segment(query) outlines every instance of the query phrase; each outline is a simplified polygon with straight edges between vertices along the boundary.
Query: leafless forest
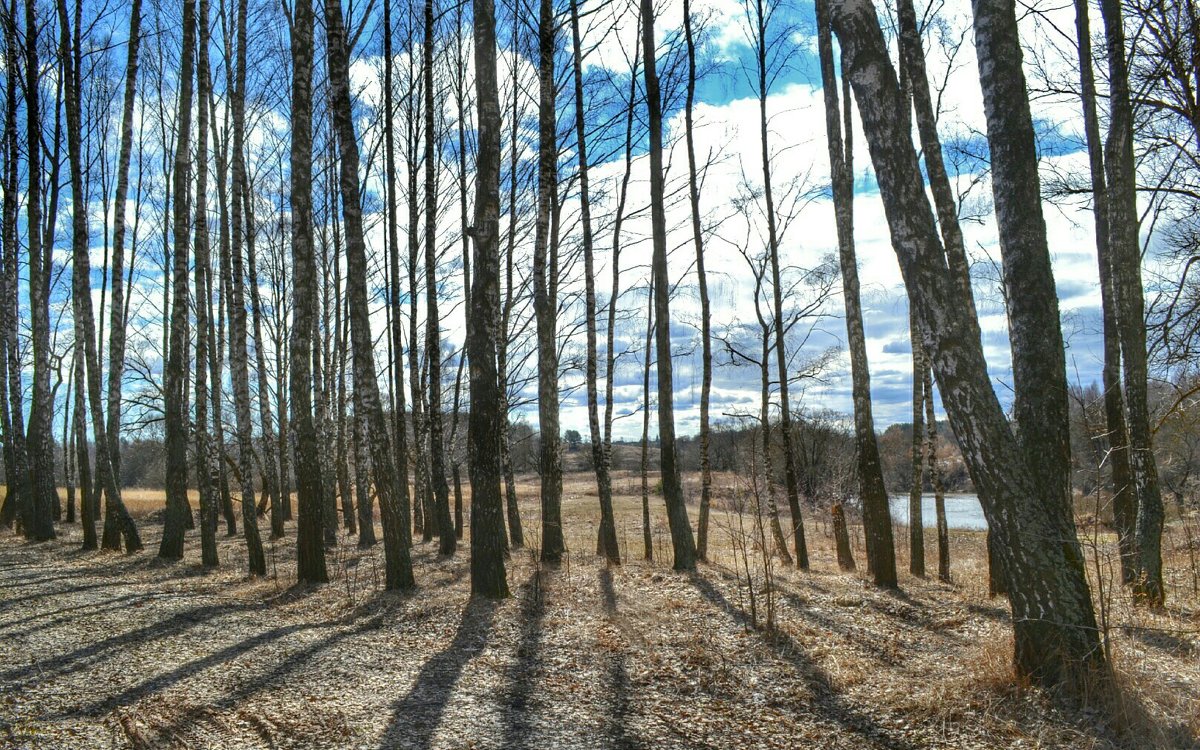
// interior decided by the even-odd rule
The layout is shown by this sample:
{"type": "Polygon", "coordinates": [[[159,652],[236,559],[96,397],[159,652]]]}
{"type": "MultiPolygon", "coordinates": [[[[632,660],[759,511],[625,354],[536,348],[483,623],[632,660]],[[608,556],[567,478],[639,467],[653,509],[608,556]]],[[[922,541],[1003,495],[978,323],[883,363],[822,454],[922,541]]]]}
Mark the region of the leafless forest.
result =
{"type": "Polygon", "coordinates": [[[653,748],[1200,747],[1200,12],[1191,0],[1071,1],[667,0],[322,0],[1,0],[3,103],[0,241],[0,746],[19,748],[653,748]]]}

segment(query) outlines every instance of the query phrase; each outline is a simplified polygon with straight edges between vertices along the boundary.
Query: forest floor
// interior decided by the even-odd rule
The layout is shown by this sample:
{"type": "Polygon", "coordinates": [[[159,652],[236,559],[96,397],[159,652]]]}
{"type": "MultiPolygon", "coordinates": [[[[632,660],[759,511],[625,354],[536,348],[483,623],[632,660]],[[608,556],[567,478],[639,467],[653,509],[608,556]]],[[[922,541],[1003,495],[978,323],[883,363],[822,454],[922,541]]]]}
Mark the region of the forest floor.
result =
{"type": "MultiPolygon", "coordinates": [[[[595,556],[595,486],[585,474],[566,482],[564,513],[572,555],[556,569],[540,567],[528,549],[514,551],[507,570],[513,597],[498,604],[469,601],[467,544],[451,559],[438,559],[435,544],[414,544],[417,590],[408,596],[382,593],[382,549],[361,552],[347,535],[329,555],[330,585],[294,586],[294,540],[267,543],[269,577],[248,579],[241,537],[220,539],[221,569],[202,572],[196,532],[188,532],[186,559],[174,564],[155,559],[160,523],[147,517],[141,525],[147,551],[134,556],[80,552],[78,527],[70,527],[54,542],[31,546],[8,533],[0,537],[0,746],[24,748],[1020,748],[1200,747],[1200,602],[1194,592],[1193,548],[1168,535],[1169,608],[1157,615],[1134,609],[1108,587],[1096,598],[1104,606],[1120,701],[1067,708],[1015,681],[1010,671],[1011,633],[1005,601],[987,598],[982,534],[952,534],[953,585],[902,575],[900,592],[877,591],[864,579],[861,543],[855,543],[860,573],[838,572],[827,525],[810,511],[807,526],[813,568],[805,572],[774,565],[773,631],[763,628],[768,595],[758,589],[753,622],[744,574],[733,572],[739,517],[718,513],[712,531],[713,561],[694,574],[672,573],[661,497],[653,497],[656,560],[641,560],[640,498],[634,477],[618,476],[618,525],[625,565],[610,568],[595,556]]],[[[1096,571],[1111,579],[1110,539],[1084,526],[1080,534],[1102,552],[1096,571]]],[[[524,484],[526,541],[536,536],[536,485],[524,484]]],[[[161,495],[130,495],[136,515],[161,507],[161,495]]],[[[898,562],[907,570],[907,531],[897,529],[898,562]]],[[[928,556],[936,571],[935,539],[927,534],[928,556]]]]}

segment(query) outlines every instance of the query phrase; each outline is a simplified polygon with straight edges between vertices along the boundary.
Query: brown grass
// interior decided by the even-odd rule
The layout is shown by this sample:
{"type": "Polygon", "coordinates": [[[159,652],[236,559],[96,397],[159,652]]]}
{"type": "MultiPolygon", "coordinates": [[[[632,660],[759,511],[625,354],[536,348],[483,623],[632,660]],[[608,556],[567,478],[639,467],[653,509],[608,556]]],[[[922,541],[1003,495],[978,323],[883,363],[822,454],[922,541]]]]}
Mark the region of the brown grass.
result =
{"type": "MultiPolygon", "coordinates": [[[[876,591],[864,578],[861,528],[850,531],[859,573],[839,572],[828,522],[816,509],[805,516],[813,569],[804,573],[775,565],[776,631],[749,630],[744,574],[736,574],[731,538],[738,520],[723,504],[714,512],[709,561],[695,577],[671,573],[669,539],[661,497],[651,494],[655,562],[642,561],[640,478],[623,472],[614,477],[617,529],[624,565],[610,569],[594,556],[597,525],[595,486],[590,474],[574,473],[565,478],[563,513],[570,556],[557,570],[537,564],[537,479],[523,476],[518,483],[528,550],[515,551],[507,566],[514,598],[483,615],[467,607],[466,545],[449,561],[419,543],[413,548],[419,591],[402,598],[382,594],[382,550],[359,551],[345,535],[329,556],[331,584],[317,589],[295,589],[291,539],[268,543],[268,579],[246,580],[241,539],[221,539],[222,569],[201,575],[194,531],[182,564],[156,561],[157,522],[142,522],[148,553],[133,557],[77,553],[78,531],[67,526],[61,541],[34,547],[0,536],[0,745],[28,746],[448,747],[638,747],[1193,747],[1200,739],[1200,601],[1193,593],[1189,551],[1173,528],[1164,547],[1170,606],[1160,613],[1133,607],[1122,588],[1113,586],[1115,540],[1100,528],[1081,528],[1094,590],[1107,616],[1117,691],[1069,709],[1017,680],[1011,666],[1011,635],[1004,601],[987,599],[983,535],[959,530],[951,534],[953,585],[901,575],[902,595],[876,591]]],[[[126,490],[126,504],[143,520],[163,507],[161,491],[126,490]]],[[[907,572],[906,529],[896,529],[898,566],[907,572]]],[[[737,477],[721,476],[722,497],[736,490],[737,477]]],[[[937,542],[931,532],[925,542],[931,565],[937,542]]],[[[698,482],[687,478],[688,498],[698,499],[698,482]]]]}

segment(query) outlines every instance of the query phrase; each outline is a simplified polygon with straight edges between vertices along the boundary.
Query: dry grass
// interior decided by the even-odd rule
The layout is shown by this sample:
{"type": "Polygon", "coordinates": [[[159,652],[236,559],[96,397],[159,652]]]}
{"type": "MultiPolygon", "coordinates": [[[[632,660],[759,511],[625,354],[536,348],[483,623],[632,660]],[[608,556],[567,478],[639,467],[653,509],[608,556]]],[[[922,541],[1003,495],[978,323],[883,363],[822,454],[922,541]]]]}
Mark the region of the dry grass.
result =
{"type": "MultiPolygon", "coordinates": [[[[359,551],[348,536],[330,553],[330,585],[295,588],[292,541],[268,543],[269,578],[246,579],[241,539],[220,539],[221,570],[201,572],[195,532],[189,532],[187,556],[181,564],[156,561],[157,522],[142,523],[149,553],[133,556],[77,552],[77,527],[55,543],[34,546],[0,536],[0,746],[60,748],[123,747],[564,747],[888,747],[1195,747],[1200,737],[1200,602],[1191,592],[1190,550],[1169,535],[1165,551],[1172,606],[1159,614],[1133,608],[1119,587],[1102,589],[1119,692],[1071,709],[1016,681],[1010,668],[1011,638],[1004,601],[987,599],[982,534],[952,533],[953,585],[901,575],[902,594],[877,591],[859,574],[838,572],[828,525],[815,510],[805,516],[813,568],[805,573],[775,566],[776,629],[770,633],[750,629],[744,575],[736,575],[730,538],[738,518],[723,510],[714,515],[709,562],[695,576],[670,572],[669,538],[660,496],[651,497],[656,560],[642,561],[640,479],[622,473],[615,478],[617,526],[624,566],[608,567],[594,556],[597,517],[594,483],[587,474],[573,474],[564,483],[564,521],[570,555],[557,570],[537,564],[537,478],[519,482],[528,550],[514,552],[507,567],[514,598],[496,606],[469,603],[465,545],[454,559],[438,559],[431,544],[413,547],[419,590],[403,597],[382,593],[382,550],[359,551]]],[[[1098,532],[1084,541],[1102,563],[1091,570],[1094,590],[1111,575],[1111,540],[1098,532]]],[[[162,508],[161,492],[127,491],[129,510],[143,519],[162,508]]],[[[901,570],[907,570],[904,529],[896,529],[901,570]]],[[[853,529],[854,554],[862,566],[861,530],[853,529]]],[[[737,479],[721,477],[724,494],[737,479]]]]}

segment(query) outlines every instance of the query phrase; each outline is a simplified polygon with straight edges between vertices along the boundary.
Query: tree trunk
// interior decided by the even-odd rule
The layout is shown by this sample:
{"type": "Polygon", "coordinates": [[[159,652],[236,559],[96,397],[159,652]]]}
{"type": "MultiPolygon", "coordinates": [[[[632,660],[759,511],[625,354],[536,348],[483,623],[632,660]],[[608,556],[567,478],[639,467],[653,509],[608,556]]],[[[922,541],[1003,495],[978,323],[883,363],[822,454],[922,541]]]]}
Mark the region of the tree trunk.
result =
{"type": "MultiPolygon", "coordinates": [[[[5,425],[5,446],[6,492],[3,508],[0,512],[0,523],[11,528],[18,515],[30,502],[28,490],[31,471],[27,449],[23,408],[22,366],[18,339],[19,317],[18,299],[19,281],[19,244],[18,239],[19,149],[17,121],[18,81],[14,71],[6,79],[5,146],[5,184],[3,204],[3,273],[0,302],[0,333],[3,337],[3,371],[0,376],[6,380],[8,420],[5,425]]],[[[5,47],[7,58],[15,60],[20,53],[16,39],[16,0],[11,0],[8,6],[9,22],[4,24],[5,47]]]]}
{"type": "Polygon", "coordinates": [[[475,212],[472,234],[474,242],[474,274],[470,296],[471,304],[467,335],[471,400],[468,433],[468,468],[471,485],[471,595],[495,599],[508,597],[504,560],[504,521],[500,494],[501,468],[499,445],[508,419],[501,407],[503,386],[496,369],[496,342],[505,332],[497,329],[500,322],[499,275],[499,205],[501,116],[497,90],[495,21],[493,0],[474,0],[474,52],[478,137],[475,212]]]}
{"type": "Polygon", "coordinates": [[[541,561],[554,564],[560,561],[565,549],[561,515],[562,478],[559,424],[557,306],[553,288],[556,284],[552,271],[547,274],[547,266],[556,264],[548,255],[557,249],[551,237],[551,216],[557,197],[557,170],[556,82],[554,62],[556,21],[551,0],[540,0],[539,29],[539,139],[537,216],[533,265],[534,304],[536,320],[538,361],[538,412],[539,416],[542,534],[541,561]]]}
{"type": "Polygon", "coordinates": [[[451,513],[445,463],[445,448],[443,439],[442,360],[440,331],[439,294],[437,282],[437,203],[438,135],[435,129],[433,56],[434,36],[434,15],[433,0],[424,0],[424,39],[423,50],[425,150],[425,235],[426,319],[426,352],[428,373],[428,432],[431,480],[439,540],[439,555],[452,556],[456,549],[456,539],[451,513]]]}
{"type": "Polygon", "coordinates": [[[839,568],[844,571],[852,571],[856,569],[848,533],[843,505],[839,502],[832,505],[831,514],[836,547],[836,552],[839,568]]]}
{"type": "Polygon", "coordinates": [[[232,238],[230,256],[222,269],[228,276],[230,331],[230,366],[235,405],[235,416],[239,455],[243,533],[247,543],[248,569],[251,576],[266,575],[266,565],[254,504],[254,453],[250,399],[245,280],[242,245],[249,219],[243,215],[244,207],[243,196],[248,189],[245,160],[245,124],[244,120],[247,36],[246,31],[247,0],[239,0],[237,5],[236,30],[237,45],[231,106],[232,122],[231,157],[232,171],[231,222],[232,238]]]}
{"type": "Polygon", "coordinates": [[[191,170],[191,140],[195,52],[195,0],[184,0],[182,15],[183,39],[180,64],[176,146],[173,171],[172,206],[173,215],[172,292],[168,348],[164,382],[167,512],[158,556],[170,559],[182,559],[184,548],[185,514],[190,515],[187,465],[188,417],[185,400],[189,338],[189,231],[188,199],[191,170]]]}
{"type": "Polygon", "coordinates": [[[620,557],[615,528],[609,459],[600,425],[598,398],[597,336],[594,255],[589,190],[581,41],[577,0],[572,0],[570,7],[574,64],[573,69],[577,148],[579,164],[579,189],[584,260],[586,333],[587,337],[586,366],[586,384],[592,460],[596,478],[600,510],[600,522],[596,552],[604,555],[609,563],[620,564],[620,557]]]}
{"type": "Polygon", "coordinates": [[[291,45],[293,77],[290,125],[292,134],[290,156],[291,178],[293,294],[293,316],[290,365],[292,421],[295,426],[295,460],[298,502],[297,517],[297,577],[301,583],[325,583],[328,579],[322,536],[321,509],[321,481],[316,427],[313,416],[311,359],[313,322],[315,315],[317,274],[312,241],[313,228],[312,205],[312,115],[313,32],[314,22],[311,0],[294,0],[291,45]]]}
{"type": "Polygon", "coordinates": [[[912,356],[912,430],[910,456],[911,464],[911,473],[909,497],[909,510],[910,572],[913,576],[922,577],[926,576],[925,561],[923,513],[924,462],[923,457],[925,431],[924,418],[924,406],[928,395],[925,390],[924,374],[927,370],[919,328],[916,319],[915,310],[911,304],[909,313],[912,356]]]}
{"type": "Polygon", "coordinates": [[[1133,140],[1133,119],[1121,3],[1115,0],[1101,0],[1106,35],[1110,90],[1110,125],[1105,145],[1107,184],[1108,233],[1124,379],[1129,439],[1129,455],[1136,505],[1133,590],[1135,599],[1157,609],[1164,604],[1161,546],[1164,516],[1153,444],[1147,389],[1147,364],[1145,306],[1142,283],[1133,140]]]}
{"type": "Polygon", "coordinates": [[[365,412],[373,472],[381,503],[387,590],[409,590],[415,585],[409,551],[409,512],[396,488],[396,476],[388,429],[379,395],[370,327],[366,254],[363,232],[359,178],[359,153],[353,121],[349,82],[349,56],[340,0],[327,0],[325,8],[329,77],[332,94],[332,117],[340,151],[340,168],[339,179],[346,239],[347,273],[355,388],[356,395],[365,412]]]}
{"type": "MultiPolygon", "coordinates": [[[[947,267],[909,133],[904,130],[902,114],[904,107],[874,6],[869,0],[841,0],[831,3],[832,24],[843,47],[876,172],[895,249],[945,405],[992,528],[1011,589],[1015,642],[1015,664],[1019,672],[1038,683],[1082,691],[1092,671],[1105,668],[1088,587],[1073,534],[1065,536],[1062,521],[1065,497],[1058,487],[1040,483],[1033,465],[1014,437],[989,381],[978,326],[966,311],[967,304],[960,282],[947,267]]],[[[994,84],[995,67],[1006,62],[993,57],[989,39],[979,59],[993,69],[984,89],[994,84]]],[[[1008,50],[1010,64],[1020,65],[1020,53],[1008,50]]],[[[1011,189],[1038,195],[1027,186],[1011,189]]]]}
{"type": "MultiPolygon", "coordinates": [[[[652,269],[654,280],[659,436],[663,492],[671,531],[675,570],[694,570],[696,566],[696,549],[684,499],[676,449],[673,401],[673,387],[669,300],[671,291],[668,273],[664,181],[662,104],[656,65],[656,51],[654,29],[654,8],[651,0],[641,0],[643,63],[648,115],[651,201],[651,219],[653,239],[652,269]]],[[[801,528],[797,517],[794,521],[797,528],[801,528]]]]}
{"type": "MultiPolygon", "coordinates": [[[[393,71],[391,0],[383,0],[384,12],[384,83],[385,123],[384,127],[385,151],[385,190],[390,292],[391,324],[390,332],[393,351],[393,388],[394,400],[393,431],[396,443],[396,457],[395,461],[401,505],[407,506],[411,503],[408,478],[409,457],[404,386],[403,347],[403,328],[401,320],[400,285],[400,267],[397,199],[396,195],[394,125],[395,117],[393,71]]],[[[361,495],[359,499],[360,527],[360,546],[375,543],[373,520],[364,519],[363,512],[373,511],[368,497],[365,511],[361,495]],[[367,541],[363,540],[362,533],[369,533],[367,541]]],[[[356,406],[356,430],[359,425],[356,406]]],[[[345,366],[344,355],[341,364],[343,371],[345,366]]],[[[405,543],[411,545],[410,537],[405,539],[405,543]]],[[[356,436],[356,450],[360,440],[356,436]]],[[[356,463],[356,477],[359,470],[356,463]]]]}
{"type": "Polygon", "coordinates": [[[927,440],[926,455],[928,463],[927,467],[934,491],[937,540],[938,566],[938,580],[947,583],[951,581],[948,527],[945,506],[945,493],[941,471],[937,464],[937,428],[933,398],[932,372],[929,367],[924,367],[922,372],[927,440]]]}
{"type": "Polygon", "coordinates": [[[53,406],[50,384],[49,249],[43,247],[41,182],[42,178],[41,157],[42,147],[39,96],[40,71],[37,47],[38,29],[35,0],[25,0],[25,54],[28,176],[27,205],[27,243],[29,263],[29,299],[33,357],[33,384],[26,444],[29,457],[29,465],[23,490],[22,523],[25,538],[34,541],[45,541],[55,538],[54,511],[57,495],[54,485],[54,463],[51,427],[53,406]]]}
{"type": "Polygon", "coordinates": [[[130,22],[127,40],[127,55],[115,198],[113,205],[113,233],[111,279],[112,294],[110,310],[107,395],[108,409],[106,428],[109,441],[109,461],[117,486],[121,487],[120,470],[120,442],[123,374],[125,362],[126,334],[124,262],[125,258],[126,212],[134,125],[133,121],[140,47],[141,0],[133,0],[130,9],[130,22]]]}
{"type": "Polygon", "coordinates": [[[649,503],[649,433],[651,394],[650,385],[651,361],[655,311],[654,279],[648,287],[647,312],[647,327],[645,339],[643,377],[643,425],[641,447],[641,460],[640,465],[642,504],[642,525],[644,552],[644,559],[649,561],[654,559],[649,503]]]}
{"type": "MultiPolygon", "coordinates": [[[[215,567],[218,563],[216,536],[218,495],[213,482],[213,470],[209,447],[209,428],[208,409],[210,398],[207,377],[210,364],[211,288],[209,277],[211,264],[209,240],[207,198],[208,191],[207,178],[209,122],[206,108],[211,99],[211,79],[209,65],[209,0],[198,0],[198,24],[199,42],[197,50],[198,108],[197,119],[198,128],[196,162],[197,167],[194,242],[195,252],[196,326],[195,391],[195,456],[197,484],[200,504],[200,529],[203,567],[215,567]]],[[[213,387],[219,389],[220,383],[213,382],[213,387]]]]}
{"type": "Polygon", "coordinates": [[[712,483],[710,457],[710,408],[712,377],[711,320],[700,211],[700,198],[693,131],[693,110],[696,80],[695,44],[692,24],[690,0],[683,0],[683,19],[687,58],[687,86],[684,112],[693,241],[695,245],[697,282],[701,310],[702,372],[700,404],[699,455],[701,490],[697,532],[697,556],[701,561],[707,558],[712,483]]]}
{"type": "MultiPolygon", "coordinates": [[[[856,461],[867,551],[867,563],[876,585],[886,587],[897,586],[894,545],[888,495],[884,482],[873,420],[869,374],[853,233],[853,204],[852,135],[849,87],[843,79],[846,112],[843,124],[840,114],[826,1],[819,0],[817,6],[819,47],[826,112],[826,128],[831,167],[848,342],[850,351],[855,424],[856,461]]],[[[848,70],[847,59],[843,57],[842,71],[848,70]]]]}
{"type": "Polygon", "coordinates": [[[1113,259],[1108,222],[1109,213],[1104,150],[1100,135],[1093,64],[1088,4],[1085,0],[1075,0],[1076,24],[1081,82],[1081,97],[1093,195],[1093,213],[1101,296],[1103,341],[1103,362],[1102,375],[1107,439],[1109,447],[1107,459],[1110,463],[1113,516],[1117,533],[1123,583],[1130,586],[1135,580],[1135,547],[1136,503],[1129,452],[1129,440],[1124,411],[1124,399],[1121,388],[1121,342],[1114,285],[1113,259]]]}

